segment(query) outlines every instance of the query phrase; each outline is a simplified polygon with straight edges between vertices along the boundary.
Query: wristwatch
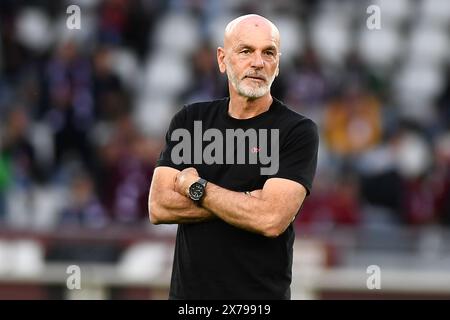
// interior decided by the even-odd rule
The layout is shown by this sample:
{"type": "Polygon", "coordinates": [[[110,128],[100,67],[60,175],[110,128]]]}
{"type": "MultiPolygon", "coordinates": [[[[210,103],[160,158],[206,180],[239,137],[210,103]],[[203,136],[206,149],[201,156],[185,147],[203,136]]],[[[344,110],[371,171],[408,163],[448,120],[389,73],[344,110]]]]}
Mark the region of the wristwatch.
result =
{"type": "Polygon", "coordinates": [[[189,188],[189,196],[192,200],[197,202],[201,200],[205,193],[205,189],[207,184],[207,181],[204,179],[200,178],[200,179],[193,183],[189,188]]]}

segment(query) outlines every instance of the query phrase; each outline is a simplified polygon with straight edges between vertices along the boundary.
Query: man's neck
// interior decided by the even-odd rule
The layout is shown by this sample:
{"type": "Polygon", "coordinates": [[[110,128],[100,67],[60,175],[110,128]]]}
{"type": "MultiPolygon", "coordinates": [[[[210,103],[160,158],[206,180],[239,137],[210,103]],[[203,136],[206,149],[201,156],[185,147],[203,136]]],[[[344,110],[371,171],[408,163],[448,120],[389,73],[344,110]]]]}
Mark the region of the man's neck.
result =
{"type": "Polygon", "coordinates": [[[270,109],[273,99],[269,93],[260,98],[254,99],[247,98],[237,94],[230,93],[230,100],[228,108],[228,114],[232,117],[238,119],[247,119],[252,118],[270,109]]]}

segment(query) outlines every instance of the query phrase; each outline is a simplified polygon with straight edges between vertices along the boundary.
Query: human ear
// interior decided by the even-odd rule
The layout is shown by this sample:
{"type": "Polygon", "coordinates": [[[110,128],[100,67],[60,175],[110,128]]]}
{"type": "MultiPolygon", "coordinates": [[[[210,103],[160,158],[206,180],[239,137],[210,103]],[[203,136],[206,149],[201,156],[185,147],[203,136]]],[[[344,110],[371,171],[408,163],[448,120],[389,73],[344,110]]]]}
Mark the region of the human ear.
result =
{"type": "Polygon", "coordinates": [[[217,60],[220,72],[223,73],[227,72],[226,71],[226,65],[224,59],[225,61],[225,51],[222,47],[218,47],[217,50],[217,60]]]}

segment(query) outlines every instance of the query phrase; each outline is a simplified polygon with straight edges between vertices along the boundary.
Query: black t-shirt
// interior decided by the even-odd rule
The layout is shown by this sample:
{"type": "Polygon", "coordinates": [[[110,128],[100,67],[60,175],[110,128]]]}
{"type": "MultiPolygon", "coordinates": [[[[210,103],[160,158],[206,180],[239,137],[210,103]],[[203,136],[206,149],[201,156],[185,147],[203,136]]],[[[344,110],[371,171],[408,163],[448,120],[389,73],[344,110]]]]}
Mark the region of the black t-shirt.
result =
{"type": "MultiPolygon", "coordinates": [[[[249,119],[235,119],[228,114],[229,97],[220,100],[192,104],[184,107],[172,118],[166,137],[166,147],[161,153],[157,166],[167,166],[180,170],[189,167],[195,167],[201,177],[224,188],[239,192],[262,189],[266,180],[275,177],[289,179],[302,184],[310,192],[317,162],[318,140],[317,128],[313,121],[293,111],[274,98],[269,110],[249,119]],[[191,133],[191,150],[198,148],[199,139],[203,150],[217,138],[203,139],[198,133],[199,124],[200,120],[202,132],[206,132],[212,128],[219,130],[223,135],[223,153],[231,149],[226,138],[227,131],[241,129],[246,132],[253,130],[258,134],[258,144],[265,138],[268,151],[259,146],[251,145],[250,138],[243,141],[234,140],[234,153],[245,141],[245,150],[249,151],[243,164],[236,157],[227,159],[226,154],[212,153],[218,163],[206,164],[204,160],[195,157],[193,152],[189,163],[181,163],[172,156],[172,149],[179,149],[180,138],[175,142],[172,135],[176,129],[182,128],[191,133]],[[271,164],[278,162],[278,168],[258,159],[257,163],[250,161],[251,154],[266,151],[268,156],[272,150],[276,151],[273,141],[278,141],[279,159],[271,158],[271,164]],[[279,170],[271,169],[269,175],[261,173],[261,169],[270,166],[279,170]],[[273,140],[272,132],[277,132],[278,138],[273,140]],[[261,131],[267,135],[259,135],[261,131]]],[[[237,228],[219,219],[198,223],[179,224],[177,234],[170,291],[170,299],[289,299],[293,257],[294,229],[291,223],[284,233],[275,238],[269,238],[237,228]]],[[[173,154],[185,155],[184,151],[173,154]]]]}

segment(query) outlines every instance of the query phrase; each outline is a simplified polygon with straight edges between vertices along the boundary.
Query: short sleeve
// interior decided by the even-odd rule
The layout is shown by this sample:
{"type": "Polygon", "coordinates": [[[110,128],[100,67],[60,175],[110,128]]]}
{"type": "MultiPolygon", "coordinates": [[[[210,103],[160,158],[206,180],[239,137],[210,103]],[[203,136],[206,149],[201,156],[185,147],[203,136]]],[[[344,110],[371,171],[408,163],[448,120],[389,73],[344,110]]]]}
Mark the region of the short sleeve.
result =
{"type": "Polygon", "coordinates": [[[311,119],[307,119],[302,121],[292,129],[281,146],[279,160],[279,170],[273,177],[289,179],[299,183],[303,185],[307,191],[308,196],[310,194],[314,177],[316,172],[318,152],[319,140],[317,125],[311,119]]]}
{"type": "Polygon", "coordinates": [[[179,128],[186,128],[186,105],[181,110],[176,113],[171,120],[170,124],[165,136],[165,146],[161,152],[158,160],[156,166],[166,166],[174,168],[181,171],[187,167],[183,163],[179,164],[175,164],[172,160],[171,155],[173,147],[177,144],[177,141],[172,141],[171,138],[173,131],[179,128]]]}

